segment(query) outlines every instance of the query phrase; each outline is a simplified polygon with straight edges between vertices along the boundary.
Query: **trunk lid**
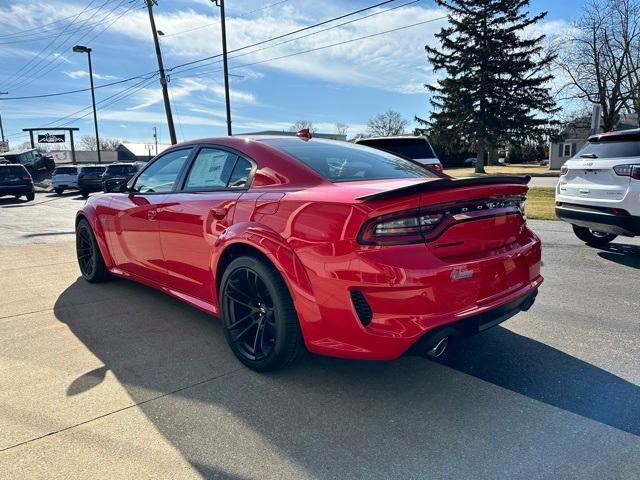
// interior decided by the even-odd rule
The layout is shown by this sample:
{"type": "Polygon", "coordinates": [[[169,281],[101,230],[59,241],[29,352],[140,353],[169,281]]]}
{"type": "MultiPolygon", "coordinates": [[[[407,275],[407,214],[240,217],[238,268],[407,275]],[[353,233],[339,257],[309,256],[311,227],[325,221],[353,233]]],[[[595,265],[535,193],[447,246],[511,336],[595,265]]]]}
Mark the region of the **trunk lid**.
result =
{"type": "Polygon", "coordinates": [[[565,163],[566,173],[559,178],[559,190],[562,195],[581,199],[604,200],[612,201],[623,200],[630,186],[630,176],[623,176],[616,174],[613,168],[618,165],[637,163],[637,158],[622,157],[613,159],[600,159],[582,158],[569,160],[565,163]]]}

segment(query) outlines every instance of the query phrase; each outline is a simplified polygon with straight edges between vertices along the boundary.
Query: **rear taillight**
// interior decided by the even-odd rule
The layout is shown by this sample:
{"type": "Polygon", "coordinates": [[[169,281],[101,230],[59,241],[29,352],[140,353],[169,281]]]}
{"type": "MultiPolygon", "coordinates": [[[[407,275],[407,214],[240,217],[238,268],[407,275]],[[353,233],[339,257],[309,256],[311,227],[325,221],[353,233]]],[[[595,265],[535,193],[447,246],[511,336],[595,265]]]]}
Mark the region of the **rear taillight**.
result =
{"type": "Polygon", "coordinates": [[[513,213],[519,213],[524,217],[524,197],[501,197],[484,200],[467,202],[455,204],[444,204],[403,211],[375,218],[365,223],[358,237],[358,243],[372,245],[392,245],[409,244],[425,242],[438,236],[441,230],[447,228],[445,224],[450,224],[459,221],[469,220],[478,215],[485,216],[513,213]]]}
{"type": "Polygon", "coordinates": [[[27,172],[28,173],[24,173],[22,177],[23,180],[32,180],[32,176],[27,172]]]}
{"type": "Polygon", "coordinates": [[[614,172],[620,176],[628,176],[634,179],[640,180],[640,165],[636,164],[625,164],[619,165],[613,167],[614,172]]]}
{"type": "Polygon", "coordinates": [[[433,164],[428,166],[431,168],[435,171],[439,173],[442,173],[443,171],[443,167],[442,165],[438,163],[439,164],[433,164]]]}
{"type": "Polygon", "coordinates": [[[563,176],[561,175],[566,175],[568,172],[568,167],[562,166],[560,170],[560,175],[563,176]]]}

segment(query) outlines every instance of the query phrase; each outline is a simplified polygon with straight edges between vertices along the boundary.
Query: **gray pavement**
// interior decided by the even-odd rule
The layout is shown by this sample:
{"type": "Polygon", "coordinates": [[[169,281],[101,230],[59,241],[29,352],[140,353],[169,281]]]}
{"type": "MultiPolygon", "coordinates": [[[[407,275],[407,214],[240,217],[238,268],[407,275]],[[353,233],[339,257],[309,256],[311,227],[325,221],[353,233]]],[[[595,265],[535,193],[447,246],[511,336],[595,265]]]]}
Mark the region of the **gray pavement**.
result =
{"type": "Polygon", "coordinates": [[[562,222],[529,222],[544,242],[544,284],[534,308],[491,330],[453,346],[446,359],[436,362],[409,356],[393,362],[356,362],[309,356],[299,367],[262,376],[240,366],[230,353],[217,320],[149,288],[121,280],[94,286],[79,279],[72,240],[73,214],[82,201],[37,194],[36,206],[0,201],[0,449],[0,478],[192,478],[285,479],[325,478],[408,479],[640,479],[640,239],[619,239],[606,251],[582,245],[562,222]]]}
{"type": "Polygon", "coordinates": [[[555,188],[558,182],[558,177],[532,177],[529,183],[529,187],[534,188],[555,188]]]}

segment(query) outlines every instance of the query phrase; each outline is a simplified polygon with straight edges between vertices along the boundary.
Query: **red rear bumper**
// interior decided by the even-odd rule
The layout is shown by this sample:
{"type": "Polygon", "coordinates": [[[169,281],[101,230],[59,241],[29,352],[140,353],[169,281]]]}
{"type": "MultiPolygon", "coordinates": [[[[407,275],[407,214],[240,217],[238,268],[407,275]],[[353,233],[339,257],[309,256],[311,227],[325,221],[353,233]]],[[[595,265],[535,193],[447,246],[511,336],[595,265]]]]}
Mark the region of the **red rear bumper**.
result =
{"type": "Polygon", "coordinates": [[[424,245],[409,245],[390,248],[349,249],[345,246],[343,255],[327,255],[325,263],[317,264],[320,252],[315,249],[307,255],[301,252],[300,258],[305,266],[311,283],[314,299],[293,292],[307,348],[314,353],[339,357],[384,360],[394,359],[400,356],[425,335],[447,325],[470,323],[469,319],[477,319],[478,323],[501,307],[512,304],[516,314],[526,302],[527,297],[534,295],[543,280],[540,274],[541,249],[539,239],[528,230],[519,240],[488,255],[467,255],[454,261],[440,259],[428,253],[424,245]],[[370,323],[358,313],[351,296],[352,290],[360,293],[371,309],[370,323]]]}

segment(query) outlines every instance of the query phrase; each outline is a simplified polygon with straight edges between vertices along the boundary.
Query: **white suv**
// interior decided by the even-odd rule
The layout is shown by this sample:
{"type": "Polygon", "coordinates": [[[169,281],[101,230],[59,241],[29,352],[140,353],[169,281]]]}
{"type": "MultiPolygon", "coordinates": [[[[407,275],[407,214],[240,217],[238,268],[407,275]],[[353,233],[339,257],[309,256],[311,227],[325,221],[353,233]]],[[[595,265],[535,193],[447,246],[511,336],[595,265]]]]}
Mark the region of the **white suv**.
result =
{"type": "Polygon", "coordinates": [[[65,190],[74,189],[78,189],[78,167],[74,165],[72,166],[60,166],[55,169],[52,175],[52,186],[56,194],[61,195],[65,190]]]}
{"type": "Polygon", "coordinates": [[[628,236],[640,235],[640,129],[635,129],[595,135],[589,138],[588,143],[573,157],[563,165],[556,191],[556,215],[561,219],[572,224],[576,236],[587,243],[596,246],[604,246],[619,235],[628,236]]]}
{"type": "Polygon", "coordinates": [[[423,136],[409,135],[403,135],[399,136],[359,138],[354,143],[367,146],[409,158],[425,166],[438,172],[442,172],[443,168],[441,163],[437,157],[427,138],[423,136]]]}

